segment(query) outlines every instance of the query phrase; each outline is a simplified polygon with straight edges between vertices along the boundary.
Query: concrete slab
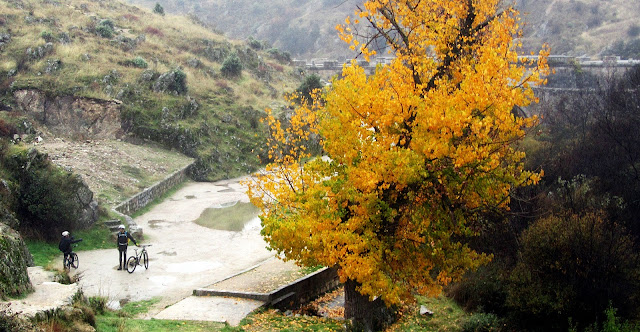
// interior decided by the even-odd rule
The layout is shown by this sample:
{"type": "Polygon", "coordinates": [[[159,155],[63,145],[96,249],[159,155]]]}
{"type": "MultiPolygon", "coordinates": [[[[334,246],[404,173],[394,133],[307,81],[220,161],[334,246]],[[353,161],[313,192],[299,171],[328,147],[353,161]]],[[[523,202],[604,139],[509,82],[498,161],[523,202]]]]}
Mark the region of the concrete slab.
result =
{"type": "Polygon", "coordinates": [[[41,267],[29,267],[28,271],[30,279],[34,288],[34,292],[29,294],[23,299],[0,302],[0,310],[4,310],[8,309],[14,313],[20,313],[27,317],[32,317],[45,312],[54,311],[66,305],[71,304],[74,295],[78,292],[79,288],[77,284],[65,285],[53,281],[53,273],[46,271],[41,267]]]}
{"type": "Polygon", "coordinates": [[[226,322],[233,326],[237,326],[244,317],[264,304],[262,301],[225,297],[199,297],[191,296],[171,306],[157,314],[152,318],[167,320],[190,320],[203,321],[226,322]]]}

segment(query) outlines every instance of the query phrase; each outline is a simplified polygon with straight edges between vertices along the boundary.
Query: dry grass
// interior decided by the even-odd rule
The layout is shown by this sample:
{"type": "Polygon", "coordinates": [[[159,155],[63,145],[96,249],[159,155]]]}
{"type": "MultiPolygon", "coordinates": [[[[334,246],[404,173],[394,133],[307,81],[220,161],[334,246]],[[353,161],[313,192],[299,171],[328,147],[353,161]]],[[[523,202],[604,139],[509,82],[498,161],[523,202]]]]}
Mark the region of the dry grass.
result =
{"type": "MultiPolygon", "coordinates": [[[[33,75],[46,66],[46,60],[50,58],[60,59],[64,65],[62,71],[56,75],[62,77],[49,79],[64,86],[72,86],[83,82],[88,85],[87,77],[103,77],[115,69],[121,74],[120,82],[135,82],[141,73],[141,69],[116,65],[126,59],[132,59],[139,55],[147,61],[149,68],[161,73],[180,67],[187,75],[187,81],[190,94],[199,95],[210,95],[218,90],[214,83],[219,77],[212,77],[210,69],[219,74],[221,64],[193,53],[195,47],[202,39],[220,43],[229,43],[224,37],[209,30],[185,17],[170,15],[163,16],[152,13],[148,10],[132,7],[116,1],[102,2],[84,2],[77,0],[70,0],[58,5],[47,4],[37,1],[25,0],[26,6],[32,8],[33,17],[41,19],[56,18],[55,24],[21,24],[25,16],[25,12],[17,8],[13,8],[5,3],[0,3],[0,10],[6,15],[13,17],[12,30],[12,40],[5,52],[16,55],[3,60],[0,69],[9,70],[15,67],[19,57],[24,56],[24,50],[44,45],[46,41],[41,36],[43,30],[57,38],[63,32],[69,34],[73,41],[69,44],[54,43],[54,53],[39,60],[30,61],[30,66],[36,72],[20,73],[16,76],[17,80],[29,81],[33,75]],[[116,35],[110,39],[97,36],[90,30],[106,18],[115,24],[116,35]],[[132,50],[125,50],[117,45],[112,39],[118,36],[133,39],[144,34],[145,40],[132,50]],[[194,58],[199,59],[204,69],[188,67],[187,61],[194,58]],[[91,58],[86,60],[85,54],[91,58]]],[[[264,83],[255,79],[245,70],[239,82],[231,81],[227,83],[240,98],[238,102],[261,109],[274,102],[270,97],[264,83]]],[[[288,75],[278,75],[278,84],[274,85],[279,91],[286,88],[295,89],[299,80],[288,75]]],[[[92,97],[107,97],[99,89],[88,88],[79,93],[92,97]]],[[[230,47],[244,47],[241,42],[230,42],[230,47]]]]}

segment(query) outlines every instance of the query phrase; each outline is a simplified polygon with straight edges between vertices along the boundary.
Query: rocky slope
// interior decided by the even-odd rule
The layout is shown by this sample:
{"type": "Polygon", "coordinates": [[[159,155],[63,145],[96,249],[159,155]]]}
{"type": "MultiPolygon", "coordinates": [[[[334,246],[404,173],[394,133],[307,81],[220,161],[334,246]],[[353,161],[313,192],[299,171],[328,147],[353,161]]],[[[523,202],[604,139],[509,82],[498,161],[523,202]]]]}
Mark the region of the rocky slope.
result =
{"type": "MultiPolygon", "coordinates": [[[[247,0],[228,1],[224,0],[159,0],[161,4],[169,11],[177,13],[192,13],[231,37],[241,39],[252,37],[266,40],[275,46],[291,52],[294,56],[306,58],[352,56],[345,44],[338,39],[334,26],[343,22],[347,15],[353,16],[354,9],[364,0],[339,0],[305,1],[277,0],[258,2],[247,0]]],[[[613,47],[616,41],[637,39],[639,31],[640,2],[624,0],[516,0],[516,6],[523,15],[525,51],[539,49],[542,43],[549,43],[554,54],[597,56],[607,49],[613,47]]],[[[128,0],[151,8],[157,0],[128,0]]]]}

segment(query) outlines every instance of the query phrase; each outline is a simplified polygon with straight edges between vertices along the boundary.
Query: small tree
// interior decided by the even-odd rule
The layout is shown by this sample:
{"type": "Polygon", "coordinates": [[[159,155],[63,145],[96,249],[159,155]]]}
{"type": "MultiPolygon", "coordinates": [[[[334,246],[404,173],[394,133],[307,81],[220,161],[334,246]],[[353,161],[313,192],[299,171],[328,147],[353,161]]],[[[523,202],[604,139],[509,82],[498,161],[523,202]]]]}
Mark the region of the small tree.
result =
{"type": "Polygon", "coordinates": [[[305,266],[321,265],[335,267],[345,286],[345,316],[368,330],[380,329],[384,319],[379,306],[391,307],[411,299],[414,293],[436,295],[451,281],[460,278],[465,271],[488,261],[489,257],[471,250],[464,239],[475,234],[474,225],[483,211],[507,208],[510,188],[537,182],[540,174],[524,171],[522,163],[523,153],[516,151],[513,144],[523,138],[526,128],[534,124],[536,120],[515,117],[511,111],[515,105],[524,106],[535,100],[531,86],[542,82],[541,73],[547,73],[545,51],[536,67],[526,68],[518,61],[514,36],[518,33],[517,14],[513,8],[500,9],[498,0],[477,1],[425,0],[417,1],[371,0],[365,2],[356,16],[365,20],[376,34],[363,41],[353,34],[358,29],[348,25],[340,28],[342,38],[366,57],[375,53],[367,48],[368,41],[382,36],[396,56],[392,63],[369,75],[354,62],[343,70],[343,78],[335,80],[324,98],[325,104],[301,105],[284,129],[274,117],[267,118],[273,132],[269,154],[275,161],[249,185],[252,202],[262,209],[263,234],[271,249],[305,266]],[[315,131],[322,135],[325,158],[310,159],[304,144],[315,131]]]}
{"type": "Polygon", "coordinates": [[[154,8],[153,11],[155,13],[163,16],[165,15],[164,8],[158,3],[156,3],[154,8]]]}

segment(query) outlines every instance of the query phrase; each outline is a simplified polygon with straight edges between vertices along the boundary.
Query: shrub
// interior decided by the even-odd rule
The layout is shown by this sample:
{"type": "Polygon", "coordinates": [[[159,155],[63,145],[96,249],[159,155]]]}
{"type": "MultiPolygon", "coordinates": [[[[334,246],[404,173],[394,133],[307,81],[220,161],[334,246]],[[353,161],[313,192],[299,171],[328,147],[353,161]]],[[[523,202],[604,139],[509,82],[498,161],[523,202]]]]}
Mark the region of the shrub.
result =
{"type": "Polygon", "coordinates": [[[148,63],[141,57],[138,56],[137,58],[125,60],[123,63],[123,65],[132,67],[141,68],[146,68],[148,67],[148,63]]]}
{"type": "Polygon", "coordinates": [[[272,48],[267,51],[268,55],[269,54],[275,59],[282,63],[290,63],[291,61],[291,56],[289,52],[284,51],[280,51],[280,50],[276,48],[272,48]]]}
{"type": "Polygon", "coordinates": [[[108,298],[107,297],[99,296],[96,296],[88,298],[89,305],[93,310],[95,313],[100,314],[104,313],[107,307],[108,298]]]}
{"type": "Polygon", "coordinates": [[[74,229],[80,226],[77,224],[83,220],[82,212],[84,207],[79,194],[85,186],[80,177],[55,166],[51,163],[46,154],[41,154],[32,149],[27,151],[22,151],[8,156],[2,161],[9,172],[19,185],[16,195],[17,201],[16,213],[21,221],[20,230],[23,235],[37,235],[51,240],[58,239],[60,233],[65,229],[74,229]]]}
{"type": "Polygon", "coordinates": [[[158,3],[156,3],[153,10],[154,13],[159,14],[164,16],[165,15],[164,8],[158,3]]]}
{"type": "Polygon", "coordinates": [[[480,267],[474,271],[468,271],[465,275],[462,280],[450,286],[447,290],[447,295],[451,297],[467,311],[482,311],[501,315],[506,313],[505,303],[507,296],[508,274],[511,270],[495,259],[488,264],[480,267]]]}
{"type": "Polygon", "coordinates": [[[0,331],[23,332],[34,331],[35,327],[33,324],[21,316],[20,313],[16,313],[12,312],[10,307],[7,307],[0,312],[0,331]]]}
{"type": "Polygon", "coordinates": [[[177,68],[173,70],[160,75],[153,85],[153,90],[156,92],[163,92],[167,91],[176,93],[177,94],[185,94],[188,90],[186,79],[186,75],[181,69],[177,68]]]}
{"type": "Polygon", "coordinates": [[[513,309],[517,320],[528,326],[540,326],[546,329],[565,329],[570,316],[577,325],[586,326],[599,318],[610,303],[619,308],[623,317],[631,317],[640,303],[635,295],[640,291],[640,270],[639,255],[635,250],[633,240],[622,226],[605,220],[602,213],[586,213],[582,216],[573,214],[566,216],[553,215],[536,222],[523,232],[521,239],[520,259],[511,275],[507,302],[513,309]]]}
{"type": "Polygon", "coordinates": [[[51,32],[47,31],[42,31],[40,35],[41,38],[47,42],[53,42],[54,38],[53,34],[51,32]]]}
{"type": "Polygon", "coordinates": [[[2,119],[0,119],[0,137],[4,137],[13,138],[13,135],[17,133],[17,129],[16,128],[13,124],[9,123],[2,119]]]}
{"type": "Polygon", "coordinates": [[[258,50],[262,49],[262,43],[258,40],[253,37],[254,36],[249,36],[247,40],[247,44],[252,48],[256,50],[258,50]]]}
{"type": "Polygon", "coordinates": [[[236,77],[241,75],[242,69],[242,65],[238,56],[235,52],[227,57],[224,61],[222,65],[221,72],[224,76],[229,77],[236,77]]]}
{"type": "Polygon", "coordinates": [[[115,34],[114,25],[112,21],[108,19],[103,19],[96,27],[96,33],[100,36],[104,38],[111,38],[115,34]]]}

